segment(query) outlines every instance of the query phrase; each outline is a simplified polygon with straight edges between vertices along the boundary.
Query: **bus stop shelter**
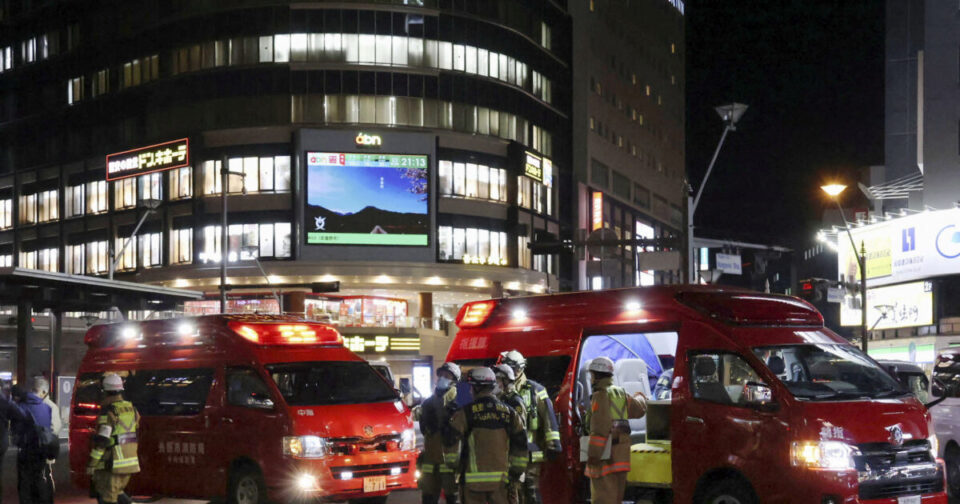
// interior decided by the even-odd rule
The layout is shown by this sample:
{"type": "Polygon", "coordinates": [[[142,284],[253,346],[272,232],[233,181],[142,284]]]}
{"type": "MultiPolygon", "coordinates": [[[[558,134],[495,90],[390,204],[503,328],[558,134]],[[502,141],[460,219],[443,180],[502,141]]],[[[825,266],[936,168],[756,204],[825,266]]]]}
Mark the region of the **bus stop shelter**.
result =
{"type": "Polygon", "coordinates": [[[26,383],[28,348],[32,313],[48,310],[53,314],[50,347],[51,365],[51,377],[58,374],[57,366],[60,358],[63,316],[64,312],[97,312],[118,309],[122,312],[134,310],[168,311],[189,300],[202,299],[202,292],[171,288],[103,278],[13,267],[0,268],[0,305],[17,306],[16,326],[17,330],[16,346],[17,378],[18,383],[26,383]]]}

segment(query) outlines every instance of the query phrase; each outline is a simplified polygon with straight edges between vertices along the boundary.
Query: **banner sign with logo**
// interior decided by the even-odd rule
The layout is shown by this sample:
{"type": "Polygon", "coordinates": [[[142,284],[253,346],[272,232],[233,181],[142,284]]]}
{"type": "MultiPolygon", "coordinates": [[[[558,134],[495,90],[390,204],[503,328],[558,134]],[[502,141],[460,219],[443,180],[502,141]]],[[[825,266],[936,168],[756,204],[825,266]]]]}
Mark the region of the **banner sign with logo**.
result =
{"type": "Polygon", "coordinates": [[[150,146],[138,148],[122,152],[106,155],[106,179],[111,181],[150,173],[184,167],[190,165],[189,152],[189,142],[188,138],[184,138],[150,146]]]}
{"type": "MultiPolygon", "coordinates": [[[[851,228],[851,232],[856,246],[856,254],[860,254],[861,246],[865,249],[868,287],[901,283],[910,281],[960,273],[960,208],[918,213],[874,224],[851,228]]],[[[839,273],[848,280],[859,280],[859,270],[855,253],[845,232],[841,230],[837,238],[839,273]]]]}
{"type": "MultiPolygon", "coordinates": [[[[867,288],[867,327],[877,330],[933,325],[933,295],[931,282],[920,281],[897,285],[871,288],[867,288]]],[[[859,326],[861,322],[861,313],[857,304],[859,297],[847,295],[841,304],[841,326],[859,326]]]]}

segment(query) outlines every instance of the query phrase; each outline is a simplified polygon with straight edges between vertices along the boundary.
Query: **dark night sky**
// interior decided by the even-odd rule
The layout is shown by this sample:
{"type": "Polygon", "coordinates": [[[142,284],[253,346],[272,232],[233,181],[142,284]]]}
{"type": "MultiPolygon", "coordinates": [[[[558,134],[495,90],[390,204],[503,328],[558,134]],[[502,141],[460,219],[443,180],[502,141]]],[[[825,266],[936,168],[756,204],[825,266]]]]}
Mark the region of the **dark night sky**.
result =
{"type": "Polygon", "coordinates": [[[727,139],[697,210],[695,224],[699,236],[740,239],[800,247],[814,236],[809,222],[818,218],[826,202],[818,186],[826,179],[839,177],[854,185],[846,191],[854,193],[857,167],[883,163],[884,2],[880,0],[690,0],[686,3],[687,77],[687,122],[686,155],[688,175],[697,189],[724,127],[712,107],[737,100],[751,107],[727,139]]]}

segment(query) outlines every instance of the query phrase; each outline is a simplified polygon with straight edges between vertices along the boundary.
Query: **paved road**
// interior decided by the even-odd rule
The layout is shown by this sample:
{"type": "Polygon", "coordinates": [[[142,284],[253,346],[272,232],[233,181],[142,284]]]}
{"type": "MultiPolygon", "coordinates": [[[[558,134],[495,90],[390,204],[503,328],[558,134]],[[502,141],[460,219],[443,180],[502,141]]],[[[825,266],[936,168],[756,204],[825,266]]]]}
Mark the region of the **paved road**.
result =
{"type": "MultiPolygon", "coordinates": [[[[63,443],[61,451],[61,455],[56,464],[54,470],[56,489],[55,500],[57,504],[89,504],[95,501],[87,496],[87,492],[73,487],[69,482],[68,449],[67,444],[63,443]]],[[[0,480],[2,484],[2,500],[0,500],[3,504],[13,504],[18,502],[16,487],[16,448],[11,448],[2,459],[2,476],[0,480]]],[[[413,491],[398,492],[390,496],[389,504],[418,504],[420,500],[419,492],[413,491]]],[[[203,501],[194,501],[178,499],[160,499],[156,504],[193,503],[199,504],[203,501]]]]}

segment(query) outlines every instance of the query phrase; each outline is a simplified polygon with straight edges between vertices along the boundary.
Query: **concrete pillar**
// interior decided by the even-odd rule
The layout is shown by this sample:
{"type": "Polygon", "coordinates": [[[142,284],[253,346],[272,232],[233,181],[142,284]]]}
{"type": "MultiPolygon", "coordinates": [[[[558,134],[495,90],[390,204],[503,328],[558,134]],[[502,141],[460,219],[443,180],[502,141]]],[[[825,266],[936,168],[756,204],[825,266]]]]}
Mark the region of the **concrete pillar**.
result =
{"type": "Polygon", "coordinates": [[[299,291],[294,291],[283,296],[287,298],[285,302],[287,312],[296,313],[305,313],[305,292],[299,291]]]}
{"type": "Polygon", "coordinates": [[[490,297],[495,299],[499,299],[504,297],[504,289],[502,281],[493,281],[491,287],[490,293],[490,297]]]}
{"type": "Polygon", "coordinates": [[[16,375],[17,383],[22,386],[27,386],[28,335],[31,324],[32,310],[32,301],[21,299],[18,304],[17,317],[17,355],[16,359],[17,363],[17,370],[16,375]]]}
{"type": "Polygon", "coordinates": [[[433,319],[433,311],[432,292],[421,292],[418,294],[419,310],[419,316],[423,319],[433,319]]]}
{"type": "Polygon", "coordinates": [[[50,357],[51,399],[54,401],[59,392],[56,385],[61,363],[61,356],[63,313],[60,311],[51,311],[50,357]]]}

